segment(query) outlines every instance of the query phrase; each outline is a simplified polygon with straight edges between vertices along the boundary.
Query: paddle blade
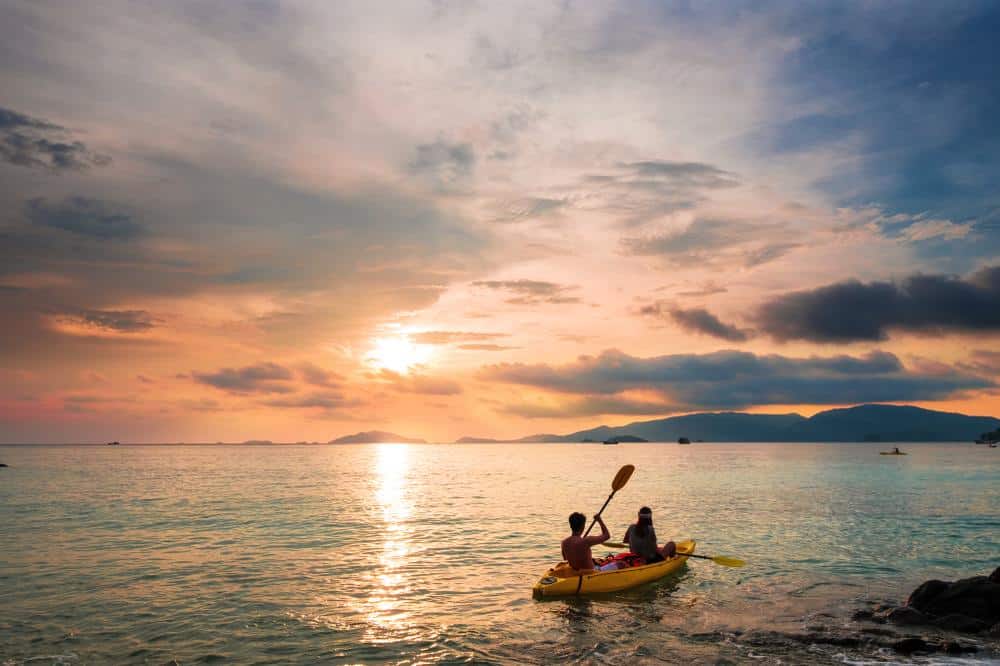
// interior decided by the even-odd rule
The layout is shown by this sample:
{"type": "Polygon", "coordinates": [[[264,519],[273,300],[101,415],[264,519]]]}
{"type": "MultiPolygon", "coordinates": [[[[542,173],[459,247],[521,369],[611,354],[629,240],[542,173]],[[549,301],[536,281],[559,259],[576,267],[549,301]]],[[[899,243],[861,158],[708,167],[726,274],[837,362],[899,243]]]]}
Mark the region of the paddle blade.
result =
{"type": "Polygon", "coordinates": [[[616,492],[626,485],[635,469],[634,465],[627,464],[620,469],[614,478],[612,484],[612,490],[616,492]]]}
{"type": "Polygon", "coordinates": [[[630,546],[627,544],[616,542],[607,541],[600,544],[600,547],[605,547],[611,549],[626,549],[630,546]]]}
{"type": "Polygon", "coordinates": [[[710,558],[715,563],[724,566],[738,568],[745,566],[745,562],[740,559],[722,556],[715,556],[710,558]]]}

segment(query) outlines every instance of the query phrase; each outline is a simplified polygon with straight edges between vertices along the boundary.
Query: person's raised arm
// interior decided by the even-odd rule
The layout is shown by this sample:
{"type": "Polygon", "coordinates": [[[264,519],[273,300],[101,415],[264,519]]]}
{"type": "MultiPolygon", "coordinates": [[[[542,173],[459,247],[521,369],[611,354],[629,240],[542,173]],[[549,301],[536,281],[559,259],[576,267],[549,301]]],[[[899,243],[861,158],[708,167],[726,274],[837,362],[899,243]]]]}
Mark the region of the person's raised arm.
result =
{"type": "Polygon", "coordinates": [[[599,514],[594,516],[594,520],[599,524],[602,530],[602,534],[597,536],[589,536],[585,538],[588,545],[596,545],[602,543],[610,538],[610,533],[599,514]]]}

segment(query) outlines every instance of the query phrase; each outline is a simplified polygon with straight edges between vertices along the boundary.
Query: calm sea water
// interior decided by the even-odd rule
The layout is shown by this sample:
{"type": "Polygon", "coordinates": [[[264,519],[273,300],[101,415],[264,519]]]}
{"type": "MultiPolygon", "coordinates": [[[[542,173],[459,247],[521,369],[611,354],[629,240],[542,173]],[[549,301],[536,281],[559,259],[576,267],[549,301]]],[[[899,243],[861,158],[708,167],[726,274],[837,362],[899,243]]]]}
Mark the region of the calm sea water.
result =
{"type": "MultiPolygon", "coordinates": [[[[802,639],[809,632],[857,630],[849,614],[869,601],[904,599],[913,586],[930,577],[949,579],[987,573],[1000,561],[1000,450],[969,444],[904,444],[908,457],[878,456],[879,444],[408,445],[382,444],[345,446],[222,446],[0,447],[0,529],[0,663],[124,663],[455,662],[727,663],[832,663],[899,660],[882,648],[848,648],[802,639]],[[635,475],[604,512],[614,538],[619,538],[640,504],[650,504],[659,536],[697,538],[699,553],[737,556],[750,562],[743,570],[693,560],[677,575],[637,589],[594,600],[532,600],[530,586],[557,557],[570,511],[595,512],[606,498],[613,475],[625,462],[636,465],[635,475]]],[[[975,640],[978,661],[998,658],[997,645],[975,640]]]]}

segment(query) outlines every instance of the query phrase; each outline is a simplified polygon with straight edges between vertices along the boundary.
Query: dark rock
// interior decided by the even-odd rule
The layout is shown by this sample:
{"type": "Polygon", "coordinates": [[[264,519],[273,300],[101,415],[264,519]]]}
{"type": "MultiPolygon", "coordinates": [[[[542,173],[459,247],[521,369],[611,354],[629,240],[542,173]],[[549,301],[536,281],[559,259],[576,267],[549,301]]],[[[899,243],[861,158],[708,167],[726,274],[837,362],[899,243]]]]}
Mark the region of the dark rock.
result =
{"type": "Polygon", "coordinates": [[[980,576],[959,580],[952,583],[936,580],[928,581],[921,585],[911,594],[907,604],[932,617],[946,616],[952,614],[960,614],[982,621],[989,626],[1000,621],[1000,583],[990,579],[1000,576],[996,570],[990,577],[980,576]]]}
{"type": "Polygon", "coordinates": [[[989,575],[988,580],[991,582],[1000,584],[1000,567],[998,567],[989,575]]]}
{"type": "Polygon", "coordinates": [[[875,615],[874,611],[865,609],[855,611],[850,618],[855,621],[872,621],[875,615]]]}
{"type": "Polygon", "coordinates": [[[860,629],[860,633],[875,636],[892,636],[894,637],[898,635],[896,631],[879,627],[864,627],[860,629]]]}
{"type": "Polygon", "coordinates": [[[894,608],[884,615],[884,619],[893,624],[900,625],[921,625],[926,624],[931,620],[925,614],[912,607],[905,606],[903,607],[894,608]]]}
{"type": "Polygon", "coordinates": [[[8,467],[8,465],[3,463],[0,463],[0,467],[8,467]]]}
{"type": "Polygon", "coordinates": [[[803,643],[812,644],[824,644],[845,647],[859,647],[864,642],[861,638],[857,636],[833,634],[821,634],[811,633],[809,634],[797,636],[798,640],[803,643]]]}
{"type": "Polygon", "coordinates": [[[944,629],[961,632],[970,633],[977,633],[989,629],[989,625],[984,621],[961,614],[957,613],[953,613],[935,619],[930,623],[935,626],[944,629]]]}
{"type": "Polygon", "coordinates": [[[972,653],[977,652],[977,647],[969,645],[962,645],[957,642],[952,641],[945,644],[944,649],[948,654],[955,654],[972,653]]]}
{"type": "Polygon", "coordinates": [[[905,605],[919,608],[928,605],[930,601],[947,590],[951,586],[949,582],[934,579],[925,582],[918,586],[910,595],[905,605]]]}
{"type": "Polygon", "coordinates": [[[921,638],[909,637],[893,643],[891,647],[897,652],[908,655],[917,652],[929,652],[934,651],[934,647],[921,638]]]}

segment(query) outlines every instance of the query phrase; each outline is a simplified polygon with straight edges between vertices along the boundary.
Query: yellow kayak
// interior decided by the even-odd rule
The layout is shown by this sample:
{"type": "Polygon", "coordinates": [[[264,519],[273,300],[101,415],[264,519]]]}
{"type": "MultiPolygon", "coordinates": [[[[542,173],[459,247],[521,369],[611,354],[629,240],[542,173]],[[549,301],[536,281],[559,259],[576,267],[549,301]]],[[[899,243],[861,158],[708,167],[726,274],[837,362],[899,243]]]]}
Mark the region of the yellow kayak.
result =
{"type": "Polygon", "coordinates": [[[677,542],[677,555],[667,560],[642,566],[603,572],[594,570],[578,571],[570,568],[567,562],[563,562],[548,570],[533,587],[534,598],[582,595],[615,592],[657,580],[678,570],[685,564],[688,558],[683,555],[694,552],[696,544],[694,540],[677,542]]]}

